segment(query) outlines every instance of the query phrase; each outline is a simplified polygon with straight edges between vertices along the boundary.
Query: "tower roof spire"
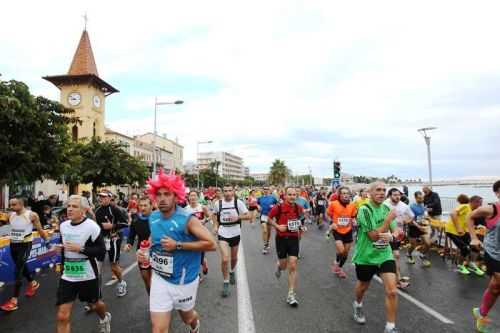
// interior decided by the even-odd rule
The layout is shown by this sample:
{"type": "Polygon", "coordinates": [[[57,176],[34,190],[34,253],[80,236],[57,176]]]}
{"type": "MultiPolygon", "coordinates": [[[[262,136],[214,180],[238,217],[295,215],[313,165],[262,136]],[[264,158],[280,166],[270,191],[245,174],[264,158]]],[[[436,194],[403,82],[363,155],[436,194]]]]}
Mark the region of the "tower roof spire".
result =
{"type": "Polygon", "coordinates": [[[88,33],[85,26],[85,29],[82,33],[79,43],[73,58],[70,68],[69,67],[68,75],[79,75],[92,74],[98,76],[98,73],[89,37],[88,33]]]}

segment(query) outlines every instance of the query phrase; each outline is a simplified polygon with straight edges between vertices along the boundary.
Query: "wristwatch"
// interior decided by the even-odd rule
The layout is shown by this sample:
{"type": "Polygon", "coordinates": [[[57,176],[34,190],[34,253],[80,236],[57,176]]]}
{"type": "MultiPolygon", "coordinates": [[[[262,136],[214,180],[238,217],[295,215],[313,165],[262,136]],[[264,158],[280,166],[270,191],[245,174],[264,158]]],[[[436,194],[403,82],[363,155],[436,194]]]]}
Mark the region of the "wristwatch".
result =
{"type": "Polygon", "coordinates": [[[176,245],[176,250],[182,250],[183,248],[183,243],[181,242],[177,242],[176,245]]]}

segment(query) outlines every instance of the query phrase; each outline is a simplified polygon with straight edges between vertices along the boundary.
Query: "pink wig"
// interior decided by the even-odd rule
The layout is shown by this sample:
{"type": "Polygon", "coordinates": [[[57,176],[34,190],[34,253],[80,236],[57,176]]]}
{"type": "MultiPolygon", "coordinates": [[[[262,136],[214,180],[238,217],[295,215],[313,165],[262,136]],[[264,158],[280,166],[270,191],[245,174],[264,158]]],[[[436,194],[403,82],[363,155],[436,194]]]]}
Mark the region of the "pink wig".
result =
{"type": "Polygon", "coordinates": [[[185,194],[185,187],[184,180],[180,176],[176,175],[173,171],[166,175],[161,168],[158,177],[155,179],[151,179],[147,180],[148,187],[146,191],[152,201],[156,201],[157,191],[161,188],[167,189],[170,192],[174,193],[177,203],[183,203],[186,201],[185,194]]]}

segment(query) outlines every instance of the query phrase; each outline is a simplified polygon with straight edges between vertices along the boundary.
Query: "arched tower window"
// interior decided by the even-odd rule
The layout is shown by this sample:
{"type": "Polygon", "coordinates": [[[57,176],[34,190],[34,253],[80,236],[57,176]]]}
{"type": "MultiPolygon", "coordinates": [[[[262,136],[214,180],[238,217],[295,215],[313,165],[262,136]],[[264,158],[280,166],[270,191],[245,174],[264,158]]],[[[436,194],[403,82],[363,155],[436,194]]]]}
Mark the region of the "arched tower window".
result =
{"type": "Polygon", "coordinates": [[[78,138],[78,129],[77,125],[74,125],[72,128],[72,138],[73,142],[77,142],[78,138]]]}
{"type": "Polygon", "coordinates": [[[96,123],[94,120],[93,127],[93,136],[95,139],[96,135],[96,123]]]}

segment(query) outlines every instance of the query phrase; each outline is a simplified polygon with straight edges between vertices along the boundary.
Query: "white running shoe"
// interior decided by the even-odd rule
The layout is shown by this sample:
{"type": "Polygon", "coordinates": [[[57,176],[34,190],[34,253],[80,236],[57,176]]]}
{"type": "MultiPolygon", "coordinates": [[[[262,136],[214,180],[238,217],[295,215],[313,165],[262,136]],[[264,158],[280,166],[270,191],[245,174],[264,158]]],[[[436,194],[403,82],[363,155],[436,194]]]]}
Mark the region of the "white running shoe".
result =
{"type": "Polygon", "coordinates": [[[105,317],[103,320],[99,320],[99,332],[102,333],[111,333],[111,314],[108,312],[107,311],[105,317]]]}
{"type": "Polygon", "coordinates": [[[127,285],[126,281],[122,280],[122,281],[118,283],[117,288],[117,295],[118,297],[122,297],[126,295],[127,293],[127,285]]]}

